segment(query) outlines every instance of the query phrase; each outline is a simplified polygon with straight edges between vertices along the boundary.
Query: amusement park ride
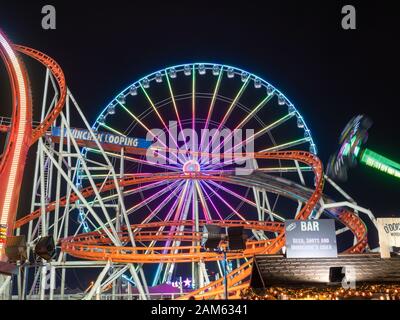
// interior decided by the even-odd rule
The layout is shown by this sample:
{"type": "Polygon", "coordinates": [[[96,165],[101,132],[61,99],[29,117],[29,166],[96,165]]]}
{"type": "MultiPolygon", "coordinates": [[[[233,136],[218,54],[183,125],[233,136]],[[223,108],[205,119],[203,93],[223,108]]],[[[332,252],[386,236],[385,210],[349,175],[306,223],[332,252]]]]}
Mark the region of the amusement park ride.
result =
{"type": "MultiPolygon", "coordinates": [[[[196,298],[217,299],[224,296],[222,253],[204,250],[201,245],[203,226],[211,224],[221,227],[244,227],[248,236],[244,251],[226,253],[231,266],[227,276],[229,297],[234,298],[248,285],[254,255],[280,253],[285,247],[284,219],[318,219],[325,216],[336,220],[337,235],[344,246],[349,238],[342,235],[352,232],[351,242],[342,251],[353,254],[369,251],[367,223],[373,226],[376,222],[372,213],[358,205],[353,199],[325,174],[312,135],[299,111],[279,90],[259,77],[246,71],[226,65],[205,63],[190,63],[159,70],[131,84],[114,98],[91,126],[67,86],[62,69],[53,59],[39,51],[12,43],[0,32],[0,54],[8,72],[12,98],[12,117],[0,119],[0,131],[8,137],[0,161],[0,246],[1,268],[14,267],[13,276],[2,276],[0,294],[6,295],[14,287],[19,299],[67,299],[66,287],[77,271],[90,268],[94,282],[80,297],[84,299],[102,298],[108,294],[113,299],[119,297],[125,285],[128,294],[141,299],[152,299],[151,287],[170,282],[176,274],[191,274],[195,287],[178,299],[196,298]],[[236,146],[231,147],[230,157],[218,150],[212,140],[204,144],[203,129],[228,130],[252,128],[255,133],[245,139],[254,143],[254,152],[244,152],[236,146]],[[45,67],[45,79],[40,119],[32,119],[32,105],[28,74],[22,61],[26,56],[36,60],[45,67]],[[20,193],[29,148],[36,149],[30,213],[18,212],[18,203],[28,199],[20,193]],[[160,137],[161,133],[174,135],[169,131],[188,128],[201,133],[199,141],[174,140],[168,146],[160,137]],[[324,194],[324,183],[329,184],[344,201],[337,202],[324,194]],[[11,244],[25,239],[23,250],[27,257],[9,257],[21,251],[11,249],[11,244]],[[251,164],[247,174],[237,174],[238,160],[251,164]],[[50,244],[47,258],[43,259],[44,248],[37,245],[43,242],[55,244],[54,254],[50,244]],[[144,138],[150,136],[158,145],[149,145],[144,138]],[[161,128],[158,134],[149,128],[155,124],[161,128]],[[212,269],[222,276],[210,279],[212,269]],[[150,154],[156,159],[165,161],[153,161],[145,156],[150,154]]],[[[364,137],[352,139],[345,154],[354,154],[364,137]]],[[[224,140],[234,140],[229,133],[224,140]]]]}

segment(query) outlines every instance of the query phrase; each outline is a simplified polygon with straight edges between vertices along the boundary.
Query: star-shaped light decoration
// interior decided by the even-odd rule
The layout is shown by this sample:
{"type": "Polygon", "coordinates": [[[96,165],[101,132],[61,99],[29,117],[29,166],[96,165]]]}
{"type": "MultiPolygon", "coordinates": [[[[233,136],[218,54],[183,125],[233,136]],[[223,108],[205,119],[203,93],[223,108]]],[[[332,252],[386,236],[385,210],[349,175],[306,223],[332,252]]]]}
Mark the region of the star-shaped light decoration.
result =
{"type": "Polygon", "coordinates": [[[183,282],[184,286],[188,288],[191,286],[191,280],[188,278],[186,278],[183,282]]]}

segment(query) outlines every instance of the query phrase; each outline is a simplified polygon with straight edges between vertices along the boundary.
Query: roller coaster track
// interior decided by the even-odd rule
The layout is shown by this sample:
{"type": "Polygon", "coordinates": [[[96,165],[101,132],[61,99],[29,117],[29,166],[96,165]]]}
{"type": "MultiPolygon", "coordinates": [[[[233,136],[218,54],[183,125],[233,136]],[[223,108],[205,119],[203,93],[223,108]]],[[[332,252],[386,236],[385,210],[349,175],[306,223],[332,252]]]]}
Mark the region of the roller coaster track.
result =
{"type": "MultiPolygon", "coordinates": [[[[16,187],[0,193],[0,202],[3,206],[5,196],[11,197],[8,202],[12,207],[8,216],[7,224],[10,230],[21,227],[40,216],[42,212],[37,210],[14,222],[27,151],[40,137],[44,136],[61,112],[66,100],[67,88],[62,69],[53,59],[41,52],[24,46],[11,45],[1,33],[1,41],[0,53],[6,65],[12,87],[13,107],[12,121],[8,124],[0,124],[0,131],[9,133],[10,138],[0,162],[0,183],[12,181],[16,187]],[[34,58],[50,70],[57,83],[59,90],[57,102],[51,111],[39,125],[32,129],[32,107],[29,93],[28,80],[24,67],[14,54],[13,49],[34,58]]],[[[161,247],[116,247],[111,245],[110,240],[103,232],[97,232],[69,237],[61,240],[61,249],[73,256],[90,260],[110,260],[118,262],[134,262],[138,263],[212,261],[223,259],[219,254],[212,252],[202,252],[200,247],[193,246],[161,247]]],[[[321,198],[324,184],[322,163],[314,154],[301,151],[285,151],[279,152],[245,154],[252,159],[295,160],[311,166],[315,175],[315,189],[311,190],[292,185],[294,193],[287,194],[288,183],[276,180],[273,184],[264,182],[262,187],[271,191],[300,198],[304,204],[296,219],[308,219],[321,198]]],[[[255,254],[277,253],[284,245],[283,223],[251,221],[215,221],[221,226],[229,225],[234,226],[241,225],[248,229],[279,233],[276,238],[258,241],[248,241],[245,252],[228,254],[228,259],[249,258],[255,254]]],[[[229,183],[244,184],[250,182],[240,177],[221,175],[210,175],[199,173],[184,174],[162,174],[150,176],[138,176],[119,179],[117,186],[112,179],[96,186],[101,193],[130,185],[166,180],[186,179],[222,181],[229,183]]],[[[346,252],[361,252],[366,246],[366,227],[360,218],[350,211],[332,209],[330,213],[349,228],[356,235],[357,243],[346,252]]],[[[247,279],[251,272],[251,259],[229,274],[228,284],[231,297],[237,297],[240,290],[248,285],[247,279]]],[[[140,241],[164,240],[171,235],[161,231],[145,230],[149,228],[173,226],[167,222],[132,225],[136,238],[140,241]]],[[[222,294],[222,278],[190,294],[198,297],[215,298],[222,294]]],[[[81,197],[87,198],[93,196],[95,192],[91,186],[80,191],[80,195],[72,193],[69,199],[65,197],[59,201],[59,205],[73,204],[81,197]]],[[[173,237],[182,241],[189,241],[200,238],[200,234],[185,232],[177,232],[173,237]]],[[[252,176],[252,187],[256,183],[261,183],[268,177],[252,176]]],[[[56,202],[46,205],[45,211],[49,213],[55,210],[56,202]]],[[[147,150],[131,148],[130,153],[145,154],[147,150]]],[[[178,223],[183,226],[191,226],[193,221],[182,221],[178,223]]],[[[120,238],[127,241],[128,237],[126,231],[120,233],[120,238]]],[[[211,157],[216,155],[206,154],[211,157]]],[[[201,155],[205,154],[192,152],[201,155]]]]}
{"type": "MultiPolygon", "coordinates": [[[[306,203],[301,210],[298,216],[299,219],[305,219],[309,216],[321,197],[324,183],[323,176],[323,171],[322,164],[316,155],[302,151],[284,151],[282,152],[256,153],[247,153],[246,156],[250,158],[280,160],[296,160],[312,167],[315,173],[316,180],[316,188],[306,203]]],[[[222,181],[229,182],[229,177],[222,175],[210,175],[199,173],[177,173],[173,174],[158,174],[148,175],[141,177],[137,175],[121,179],[119,179],[119,186],[116,186],[113,180],[111,179],[97,185],[100,192],[103,192],[116,189],[118,187],[125,187],[137,184],[166,180],[185,179],[222,181]]],[[[15,228],[18,228],[32,220],[38,218],[41,214],[41,208],[15,222],[15,228]]],[[[94,190],[91,186],[81,190],[81,193],[84,198],[88,198],[94,194],[94,190]]],[[[46,212],[50,212],[56,209],[56,203],[52,201],[45,209],[46,212]]],[[[78,194],[72,193],[69,200],[71,205],[79,199],[78,194]]],[[[193,152],[200,156],[209,156],[213,157],[217,155],[205,153],[193,152]]],[[[65,205],[67,201],[66,197],[60,199],[60,205],[65,205]]],[[[138,148],[137,154],[143,154],[147,150],[138,148]]],[[[183,153],[185,151],[178,151],[183,153]]]]}
{"type": "Polygon", "coordinates": [[[9,137],[5,149],[0,159],[0,184],[5,187],[0,188],[0,223],[6,234],[1,234],[0,241],[0,260],[4,258],[2,250],[4,241],[4,237],[12,235],[13,227],[18,206],[20,190],[22,183],[27,154],[30,147],[33,144],[45,133],[58,116],[64,106],[67,93],[66,83],[63,72],[59,65],[51,58],[40,51],[23,46],[13,45],[0,30],[0,55],[6,66],[11,84],[12,104],[12,120],[7,128],[3,123],[0,127],[1,131],[9,131],[9,137]],[[26,71],[24,65],[15,52],[16,50],[35,59],[51,71],[59,87],[59,97],[54,108],[39,126],[32,129],[32,104],[31,100],[28,75],[26,71]]]}
{"type": "Polygon", "coordinates": [[[54,122],[61,112],[64,106],[66,100],[67,92],[67,88],[65,79],[63,71],[56,61],[50,57],[43,53],[37,50],[27,47],[19,45],[15,45],[14,48],[18,51],[38,61],[50,70],[56,81],[59,88],[59,97],[54,107],[51,111],[39,125],[33,129],[32,134],[30,141],[31,145],[35,143],[38,139],[44,135],[54,122]]]}
{"type": "Polygon", "coordinates": [[[32,131],[31,120],[32,105],[27,74],[25,68],[14,51],[11,44],[0,30],[0,56],[4,62],[8,73],[11,88],[12,108],[12,118],[14,120],[10,123],[9,136],[6,142],[5,150],[0,159],[0,261],[6,260],[4,253],[4,246],[6,237],[12,235],[12,224],[14,223],[18,206],[19,195],[23,177],[25,164],[29,148],[30,136],[32,131]]]}

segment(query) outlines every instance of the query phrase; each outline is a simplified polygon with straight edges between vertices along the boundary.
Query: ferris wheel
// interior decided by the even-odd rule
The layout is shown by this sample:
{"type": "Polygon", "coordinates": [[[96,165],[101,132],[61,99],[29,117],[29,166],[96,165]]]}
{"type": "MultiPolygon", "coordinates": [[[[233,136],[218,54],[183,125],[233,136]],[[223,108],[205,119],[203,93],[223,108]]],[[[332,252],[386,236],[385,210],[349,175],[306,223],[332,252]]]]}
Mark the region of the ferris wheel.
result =
{"type": "MultiPolygon", "coordinates": [[[[141,299],[150,298],[149,286],[171,282],[178,277],[187,277],[186,283],[192,283],[192,294],[200,298],[220,297],[222,283],[217,276],[223,274],[221,260],[230,260],[230,294],[236,297],[249,283],[254,255],[275,254],[283,250],[285,245],[283,220],[318,218],[324,213],[337,220],[337,236],[351,230],[354,238],[351,247],[340,251],[348,253],[361,253],[368,247],[367,228],[359,213],[366,214],[374,224],[373,213],[359,206],[337,185],[324,174],[311,133],[299,112],[283,93],[261,78],[244,70],[225,65],[205,63],[193,63],[169,67],[150,74],[133,83],[117,95],[100,114],[91,127],[67,85],[61,67],[51,58],[32,48],[14,45],[14,49],[37,60],[46,67],[41,117],[32,131],[26,118],[15,118],[15,107],[28,101],[28,97],[16,97],[12,116],[0,119],[0,130],[6,138],[26,140],[26,144],[6,143],[6,147],[23,146],[24,152],[35,144],[36,154],[30,212],[15,221],[19,190],[7,191],[8,206],[2,216],[1,244],[11,234],[27,236],[27,257],[18,257],[32,266],[26,277],[18,273],[23,285],[18,288],[19,295],[33,297],[45,299],[48,290],[50,299],[54,299],[56,283],[60,282],[60,299],[64,298],[66,281],[77,268],[102,269],[84,294],[84,299],[101,299],[101,292],[113,288],[112,298],[122,288],[121,277],[135,286],[141,299]],[[209,224],[224,228],[238,227],[245,230],[248,240],[243,250],[224,253],[207,251],[202,247],[203,227],[209,224]],[[347,200],[337,203],[323,192],[324,179],[347,200]],[[14,123],[28,127],[16,134],[14,123]],[[48,275],[50,279],[50,289],[46,288],[48,275]]],[[[18,165],[19,183],[14,183],[16,170],[4,171],[4,158],[16,163],[23,158],[18,153],[7,158],[6,152],[2,159],[2,171],[17,187],[21,184],[24,165],[18,165]]],[[[8,277],[0,288],[0,293],[11,283],[8,277]]],[[[27,102],[25,116],[31,115],[32,105],[27,102]]],[[[2,44],[13,56],[13,51],[3,38],[2,44]]],[[[128,295],[132,293],[132,285],[127,285],[128,295]]],[[[13,58],[13,63],[18,67],[19,59],[13,58]]]]}
{"type": "MultiPolygon", "coordinates": [[[[153,143],[149,153],[139,156],[121,152],[106,152],[122,177],[160,175],[160,180],[124,188],[124,201],[130,224],[145,224],[161,221],[172,222],[193,220],[192,232],[199,232],[203,222],[237,220],[248,221],[282,221],[295,218],[306,199],[290,195],[290,191],[279,188],[279,181],[295,181],[305,186],[313,187],[314,177],[311,167],[301,165],[295,160],[279,160],[253,159],[244,162],[238,154],[245,151],[266,152],[293,150],[303,150],[316,154],[317,150],[310,131],[298,110],[283,93],[260,77],[241,69],[225,65],[206,63],[190,63],[166,68],[152,73],[131,84],[117,95],[102,111],[92,127],[98,133],[146,139],[153,143]],[[241,169],[238,180],[228,182],[222,181],[187,179],[176,179],[172,181],[162,178],[162,174],[175,173],[188,174],[192,173],[232,175],[241,169]],[[257,186],[254,171],[270,178],[268,188],[257,186]],[[227,159],[214,157],[223,153],[232,155],[227,159]],[[163,148],[180,152],[160,152],[163,148]],[[215,155],[205,158],[202,153],[215,155]]],[[[152,283],[154,285],[172,280],[174,276],[183,274],[173,263],[159,264],[152,283]]],[[[171,235],[171,239],[165,238],[163,245],[175,247],[184,241],[173,238],[174,233],[184,227],[159,227],[171,235]]],[[[206,269],[200,262],[198,270],[192,266],[192,276],[202,283],[209,281],[206,269]]],[[[84,212],[80,212],[80,221],[85,231],[96,229],[96,224],[85,220],[84,212]]],[[[256,240],[264,240],[275,235],[253,230],[250,236],[256,240]]],[[[82,151],[86,158],[95,161],[97,154],[95,149],[86,148],[82,151]]],[[[85,177],[78,176],[77,183],[82,189],[85,185],[85,177]]],[[[114,201],[115,197],[110,196],[103,201],[114,201]]],[[[149,245],[158,246],[157,240],[149,245]]]]}

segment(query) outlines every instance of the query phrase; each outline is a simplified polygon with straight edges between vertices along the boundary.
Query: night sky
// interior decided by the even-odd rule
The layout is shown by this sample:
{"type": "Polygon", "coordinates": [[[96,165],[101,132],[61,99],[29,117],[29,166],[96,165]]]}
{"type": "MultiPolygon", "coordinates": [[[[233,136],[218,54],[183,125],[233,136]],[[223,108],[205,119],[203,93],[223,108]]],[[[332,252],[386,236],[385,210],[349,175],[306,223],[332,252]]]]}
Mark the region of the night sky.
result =
{"type": "MultiPolygon", "coordinates": [[[[339,135],[347,121],[356,114],[365,113],[374,120],[368,144],[370,148],[400,162],[398,104],[400,64],[399,33],[399,12],[394,6],[394,1],[299,1],[246,1],[239,5],[234,1],[224,2],[166,1],[114,1],[106,3],[98,1],[7,1],[0,3],[0,26],[14,42],[36,48],[55,58],[64,70],[68,85],[91,122],[112,98],[130,83],[151,72],[167,66],[188,62],[205,61],[234,65],[259,75],[281,90],[294,103],[306,120],[318,148],[321,160],[326,163],[330,154],[336,150],[339,135]],[[357,30],[346,31],[341,28],[341,7],[346,4],[354,4],[357,10],[357,30]],[[53,4],[57,10],[57,30],[46,30],[41,29],[41,9],[44,4],[53,4]]],[[[400,215],[399,196],[400,181],[360,165],[350,173],[349,181],[341,185],[360,205],[372,209],[376,216],[400,215]]],[[[35,74],[30,79],[35,82],[35,74]]]]}

